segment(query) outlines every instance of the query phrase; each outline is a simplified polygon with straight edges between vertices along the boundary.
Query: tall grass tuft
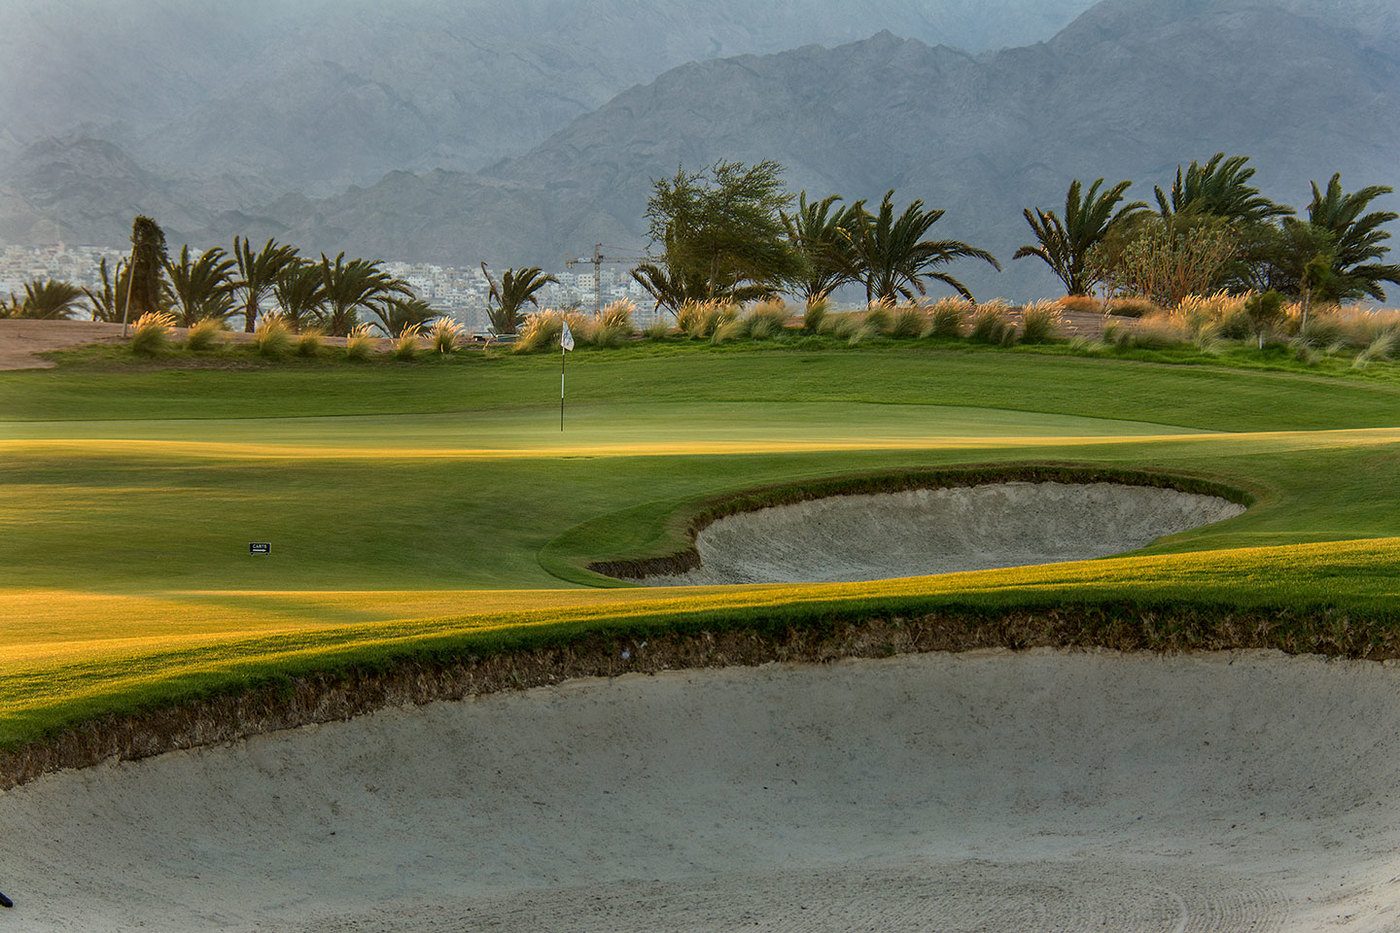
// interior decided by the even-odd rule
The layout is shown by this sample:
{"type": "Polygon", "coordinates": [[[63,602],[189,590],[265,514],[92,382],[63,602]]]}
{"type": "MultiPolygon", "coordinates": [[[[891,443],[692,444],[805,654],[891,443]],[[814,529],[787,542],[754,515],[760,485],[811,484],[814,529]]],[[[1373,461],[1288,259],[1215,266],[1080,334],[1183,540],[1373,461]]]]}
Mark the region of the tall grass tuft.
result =
{"type": "Polygon", "coordinates": [[[630,336],[634,329],[633,319],[636,312],[636,304],[629,299],[623,298],[609,304],[602,309],[599,321],[600,326],[620,329],[630,336]]]}
{"type": "Polygon", "coordinates": [[[717,345],[734,341],[745,335],[747,328],[747,322],[737,318],[724,321],[715,328],[710,338],[711,343],[717,345]]]}
{"type": "Polygon", "coordinates": [[[1008,317],[1008,307],[1004,302],[997,300],[978,305],[971,317],[969,339],[974,342],[991,345],[1010,346],[1016,341],[1016,329],[1008,317]]]}
{"type": "Polygon", "coordinates": [[[323,348],[323,332],[317,328],[309,328],[304,330],[296,337],[295,352],[297,356],[307,358],[318,357],[323,348]]]}
{"type": "Polygon", "coordinates": [[[848,340],[862,328],[862,320],[859,314],[846,312],[848,313],[831,313],[824,315],[819,327],[820,334],[838,339],[848,340]]]}
{"type": "Polygon", "coordinates": [[[528,314],[519,330],[519,334],[512,351],[520,354],[558,348],[565,317],[564,312],[552,308],[528,314]]]}
{"type": "Polygon", "coordinates": [[[887,334],[893,321],[894,307],[893,302],[885,301],[880,301],[869,304],[864,319],[864,323],[873,334],[887,334]]]}
{"type": "Polygon", "coordinates": [[[459,350],[463,329],[462,325],[450,318],[445,316],[437,319],[428,333],[430,351],[443,355],[449,355],[459,350]]]}
{"type": "Polygon", "coordinates": [[[1397,341],[1396,331],[1385,331],[1378,334],[1372,342],[1356,356],[1352,366],[1357,369],[1365,369],[1374,361],[1390,359],[1396,348],[1397,341]]]}
{"type": "Polygon", "coordinates": [[[738,318],[738,310],[734,305],[718,301],[691,301],[682,305],[677,314],[677,323],[681,331],[690,339],[699,340],[712,338],[720,327],[738,318]]]}
{"type": "Polygon", "coordinates": [[[1058,300],[1057,304],[1063,312],[1072,313],[1094,313],[1101,314],[1105,312],[1105,307],[1099,299],[1088,295],[1066,295],[1058,300]]]}
{"type": "Polygon", "coordinates": [[[1147,298],[1135,297],[1121,297],[1112,299],[1104,305],[1104,311],[1107,315],[1135,319],[1161,313],[1164,309],[1147,298]]]}
{"type": "Polygon", "coordinates": [[[900,339],[917,339],[925,335],[928,328],[928,317],[921,306],[910,304],[895,309],[892,313],[886,334],[891,338],[900,339]]]}
{"type": "Polygon", "coordinates": [[[643,330],[643,335],[646,339],[654,341],[664,340],[671,336],[673,329],[672,325],[664,316],[660,316],[643,330]]]}
{"type": "Polygon", "coordinates": [[[934,304],[930,312],[931,335],[938,338],[957,339],[963,336],[966,319],[973,308],[972,303],[960,298],[943,298],[934,304]]]}
{"type": "Polygon", "coordinates": [[[369,359],[374,350],[375,342],[371,327],[367,324],[360,324],[353,328],[347,336],[345,347],[347,359],[361,361],[369,359]]]}
{"type": "Polygon", "coordinates": [[[131,348],[136,354],[153,355],[169,349],[171,345],[170,334],[175,322],[175,317],[167,312],[147,312],[139,317],[134,323],[131,340],[131,348]]]}
{"type": "Polygon", "coordinates": [[[411,361],[417,357],[420,349],[419,341],[421,334],[421,327],[417,324],[406,326],[394,341],[391,352],[394,359],[401,361],[411,361]]]}
{"type": "Polygon", "coordinates": [[[223,334],[224,326],[222,322],[214,318],[207,318],[199,321],[189,328],[186,338],[186,347],[193,352],[208,352],[220,348],[224,342],[223,334]]]}
{"type": "Polygon", "coordinates": [[[754,306],[744,321],[747,335],[752,339],[761,340],[771,339],[783,333],[792,314],[786,302],[779,299],[761,301],[754,306]]]}
{"type": "Polygon", "coordinates": [[[804,310],[803,319],[803,332],[810,335],[821,333],[821,324],[831,309],[831,303],[829,298],[823,295],[809,299],[804,310]]]}
{"type": "Polygon", "coordinates": [[[1028,304],[1022,308],[1020,342],[1028,344],[1047,344],[1059,339],[1063,317],[1059,306],[1051,302],[1041,301],[1028,304]]]}
{"type": "Polygon", "coordinates": [[[293,348],[293,335],[280,315],[273,314],[262,317],[254,333],[253,344],[259,355],[269,359],[281,359],[289,355],[293,348]]]}

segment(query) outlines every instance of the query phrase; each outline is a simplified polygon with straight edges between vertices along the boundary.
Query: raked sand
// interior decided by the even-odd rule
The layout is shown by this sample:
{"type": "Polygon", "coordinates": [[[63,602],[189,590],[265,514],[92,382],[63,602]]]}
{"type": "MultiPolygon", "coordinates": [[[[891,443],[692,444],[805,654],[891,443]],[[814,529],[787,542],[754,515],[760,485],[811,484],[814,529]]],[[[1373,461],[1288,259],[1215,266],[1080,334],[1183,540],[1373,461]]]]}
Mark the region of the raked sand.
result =
{"type": "Polygon", "coordinates": [[[1372,930],[1400,928],[1400,668],[1267,654],[1172,657],[1039,653],[913,656],[877,661],[634,675],[382,713],[218,747],[50,776],[0,796],[0,885],[18,904],[0,915],[3,931],[758,930],[1372,930]]]}
{"type": "Polygon", "coordinates": [[[832,497],[771,507],[724,517],[701,529],[694,542],[702,565],[684,573],[644,577],[647,586],[860,581],[1091,559],[1133,551],[1164,537],[1234,517],[1245,511],[1242,506],[1217,497],[1160,488],[1103,483],[1080,484],[1011,482],[986,485],[832,497]]]}

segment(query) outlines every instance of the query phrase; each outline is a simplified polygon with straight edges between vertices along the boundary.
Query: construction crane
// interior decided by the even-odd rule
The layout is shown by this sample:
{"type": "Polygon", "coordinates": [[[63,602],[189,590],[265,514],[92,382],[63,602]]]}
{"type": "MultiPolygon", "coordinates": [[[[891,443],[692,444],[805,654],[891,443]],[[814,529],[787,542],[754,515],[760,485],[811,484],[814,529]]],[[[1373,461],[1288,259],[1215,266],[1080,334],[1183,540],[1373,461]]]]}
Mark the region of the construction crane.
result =
{"type": "Polygon", "coordinates": [[[601,243],[596,243],[591,257],[584,257],[565,260],[565,266],[571,269],[580,265],[591,264],[594,268],[595,302],[595,312],[601,313],[602,305],[601,268],[604,264],[628,265],[635,268],[640,263],[652,261],[655,257],[638,256],[607,255],[603,250],[612,250],[621,248],[605,246],[601,243]]]}

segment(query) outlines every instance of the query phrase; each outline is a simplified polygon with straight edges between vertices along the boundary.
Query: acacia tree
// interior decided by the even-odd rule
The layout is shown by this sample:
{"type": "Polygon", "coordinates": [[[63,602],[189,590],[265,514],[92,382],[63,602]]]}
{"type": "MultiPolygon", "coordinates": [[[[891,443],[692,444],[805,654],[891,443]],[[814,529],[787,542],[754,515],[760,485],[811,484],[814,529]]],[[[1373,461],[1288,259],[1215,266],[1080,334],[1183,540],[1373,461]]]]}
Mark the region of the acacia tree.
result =
{"type": "Polygon", "coordinates": [[[333,261],[323,254],[321,260],[323,295],[321,317],[329,336],[344,337],[357,323],[360,310],[373,311],[399,297],[412,296],[412,290],[403,282],[382,269],[379,262],[357,259],[346,262],[342,251],[333,261]]]}
{"type": "Polygon", "coordinates": [[[870,213],[861,201],[851,205],[855,212],[849,235],[856,280],[864,285],[868,302],[909,299],[926,293],[925,279],[943,282],[965,298],[972,300],[972,294],[962,282],[941,268],[959,259],[978,259],[1000,271],[1001,265],[991,253],[961,241],[927,239],[928,232],[945,215],[943,210],[926,210],[921,199],[913,200],[898,217],[894,211],[894,192],[892,188],[884,197],[877,214],[870,213]]]}
{"type": "Polygon", "coordinates": [[[1105,284],[1112,293],[1145,297],[1165,307],[1173,307],[1190,295],[1208,294],[1214,291],[1240,253],[1239,229],[1235,224],[1225,219],[1192,213],[1179,213],[1167,218],[1151,214],[1137,217],[1119,227],[1090,251],[1089,264],[1092,276],[1105,284]]]}
{"type": "Polygon", "coordinates": [[[192,257],[187,244],[181,250],[178,261],[165,260],[165,269],[168,279],[168,294],[179,325],[189,327],[205,319],[223,321],[234,311],[234,290],[240,283],[232,279],[231,274],[237,264],[219,247],[208,249],[197,258],[192,257]]]}
{"type": "Polygon", "coordinates": [[[663,251],[658,262],[638,267],[633,277],[651,292],[658,302],[674,309],[686,300],[719,300],[736,303],[775,294],[802,272],[802,259],[787,238],[782,213],[793,198],[783,190],[781,165],[767,160],[751,166],[736,162],[720,161],[700,172],[687,172],[681,167],[673,178],[655,180],[646,213],[651,241],[663,251]]]}
{"type": "Polygon", "coordinates": [[[298,260],[297,250],[293,246],[279,244],[270,238],[259,251],[254,252],[249,241],[235,236],[233,254],[240,278],[241,304],[244,317],[244,330],[249,333],[254,331],[261,304],[275,288],[278,275],[284,268],[298,260]]]}
{"type": "Polygon", "coordinates": [[[1012,259],[1035,257],[1044,261],[1064,284],[1070,296],[1086,295],[1099,280],[1091,273],[1090,252],[1116,227],[1147,209],[1147,204],[1139,201],[1118,207],[1133,182],[1124,180],[1107,191],[1099,192],[1106,179],[1098,178],[1085,193],[1080,180],[1073,181],[1066,196],[1063,220],[1054,211],[1026,209],[1023,213],[1037,240],[1037,244],[1021,246],[1012,259]]]}
{"type": "Polygon", "coordinates": [[[481,268],[489,284],[488,303],[488,314],[493,330],[502,335],[515,334],[520,321],[521,311],[527,303],[538,307],[537,293],[548,284],[557,282],[557,278],[551,274],[545,274],[538,266],[519,269],[509,268],[504,271],[499,282],[492,276],[486,263],[482,261],[481,268]]]}
{"type": "Polygon", "coordinates": [[[831,195],[819,201],[809,202],[805,191],[800,194],[797,210],[791,214],[780,212],[789,244],[802,260],[803,268],[794,283],[797,293],[809,303],[828,295],[837,288],[854,280],[856,273],[854,257],[852,253],[852,232],[859,219],[859,209],[854,205],[839,207],[840,195],[831,195]]]}

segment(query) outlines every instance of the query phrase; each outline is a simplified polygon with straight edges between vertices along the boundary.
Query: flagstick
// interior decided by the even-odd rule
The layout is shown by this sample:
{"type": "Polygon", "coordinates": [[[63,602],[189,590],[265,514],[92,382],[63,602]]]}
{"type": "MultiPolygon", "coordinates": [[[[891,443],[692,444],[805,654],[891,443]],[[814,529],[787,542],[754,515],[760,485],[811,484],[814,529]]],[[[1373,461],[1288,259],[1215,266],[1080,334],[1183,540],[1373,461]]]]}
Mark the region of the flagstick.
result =
{"type": "Polygon", "coordinates": [[[560,407],[560,431],[564,431],[565,380],[565,367],[566,351],[561,344],[561,384],[560,407]]]}

